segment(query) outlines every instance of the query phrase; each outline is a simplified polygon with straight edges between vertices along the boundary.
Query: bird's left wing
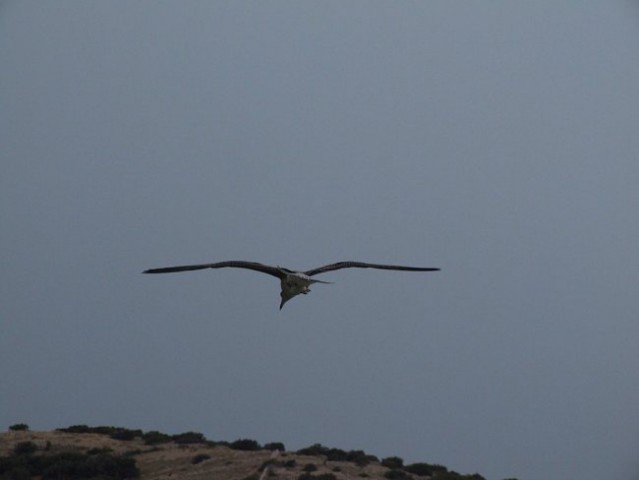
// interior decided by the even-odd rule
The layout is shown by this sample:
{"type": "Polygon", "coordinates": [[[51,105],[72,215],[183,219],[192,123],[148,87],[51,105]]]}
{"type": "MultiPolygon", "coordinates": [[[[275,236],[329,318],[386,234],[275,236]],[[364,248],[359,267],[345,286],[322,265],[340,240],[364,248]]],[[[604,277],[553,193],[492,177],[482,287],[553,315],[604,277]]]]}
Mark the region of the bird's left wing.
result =
{"type": "Polygon", "coordinates": [[[386,270],[409,271],[439,271],[441,268],[425,267],[416,267],[395,265],[377,264],[353,261],[342,261],[339,262],[319,267],[304,272],[306,275],[311,276],[330,271],[348,268],[369,268],[386,270]]]}

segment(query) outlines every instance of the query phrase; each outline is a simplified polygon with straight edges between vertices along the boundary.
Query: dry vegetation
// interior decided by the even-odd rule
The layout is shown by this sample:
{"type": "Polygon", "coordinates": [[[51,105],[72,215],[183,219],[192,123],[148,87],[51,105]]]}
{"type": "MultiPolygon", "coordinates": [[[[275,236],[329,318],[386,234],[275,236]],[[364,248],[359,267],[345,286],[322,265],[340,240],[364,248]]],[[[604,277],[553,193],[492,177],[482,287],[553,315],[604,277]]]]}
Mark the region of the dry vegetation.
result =
{"type": "MultiPolygon", "coordinates": [[[[209,442],[202,435],[190,432],[185,436],[168,436],[157,432],[153,435],[145,434],[137,430],[117,429],[108,433],[78,433],[71,431],[34,432],[25,428],[6,432],[0,434],[0,479],[54,478],[53,476],[31,476],[15,467],[13,473],[8,466],[11,458],[30,459],[49,455],[54,456],[71,452],[89,457],[93,454],[111,458],[133,459],[141,480],[179,479],[192,480],[254,480],[277,479],[307,480],[386,479],[426,479],[432,476],[442,480],[463,479],[484,480],[480,475],[460,475],[440,466],[434,466],[436,470],[427,476],[411,474],[400,468],[387,468],[388,463],[360,451],[346,452],[317,445],[297,452],[269,450],[278,444],[262,447],[257,442],[245,440],[240,442],[209,442]],[[303,454],[307,451],[321,454],[315,455],[303,454]],[[254,449],[237,450],[248,446],[254,449]],[[348,456],[348,461],[340,460],[348,456]]],[[[84,478],[126,478],[117,474],[107,477],[103,474],[84,478]]],[[[57,476],[56,478],[75,478],[72,476],[57,476]]]]}

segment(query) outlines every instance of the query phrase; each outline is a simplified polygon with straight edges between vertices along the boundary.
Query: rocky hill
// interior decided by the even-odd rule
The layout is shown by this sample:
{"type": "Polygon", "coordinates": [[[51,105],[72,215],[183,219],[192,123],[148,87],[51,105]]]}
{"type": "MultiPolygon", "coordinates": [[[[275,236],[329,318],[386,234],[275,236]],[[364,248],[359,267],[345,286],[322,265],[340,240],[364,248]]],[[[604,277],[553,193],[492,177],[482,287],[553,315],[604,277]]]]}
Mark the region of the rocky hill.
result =
{"type": "Polygon", "coordinates": [[[133,478],[144,480],[255,480],[276,479],[309,480],[383,479],[424,480],[435,476],[439,480],[484,480],[480,474],[461,475],[442,466],[420,463],[405,465],[400,457],[389,457],[381,460],[362,451],[346,451],[317,444],[294,452],[286,451],[281,443],[261,445],[253,440],[244,439],[233,442],[216,442],[207,440],[202,434],[191,432],[175,435],[113,427],[89,427],[82,425],[46,432],[30,431],[25,424],[12,426],[8,432],[0,433],[0,479],[14,480],[41,479],[70,479],[93,478],[103,480],[133,478]]]}

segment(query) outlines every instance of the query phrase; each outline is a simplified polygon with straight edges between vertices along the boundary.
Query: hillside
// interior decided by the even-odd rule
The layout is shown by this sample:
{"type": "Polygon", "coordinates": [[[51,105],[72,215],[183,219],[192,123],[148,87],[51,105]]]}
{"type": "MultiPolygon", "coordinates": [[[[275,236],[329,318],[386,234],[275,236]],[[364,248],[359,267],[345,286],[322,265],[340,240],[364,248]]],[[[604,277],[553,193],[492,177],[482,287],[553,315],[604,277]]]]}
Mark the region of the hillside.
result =
{"type": "Polygon", "coordinates": [[[306,480],[341,480],[361,478],[373,480],[391,479],[420,480],[435,477],[439,480],[483,480],[482,475],[461,475],[442,466],[419,463],[405,466],[399,457],[378,459],[361,451],[347,451],[316,445],[293,452],[285,451],[281,442],[262,446],[253,440],[238,440],[232,443],[207,441],[202,434],[191,432],[175,435],[111,427],[76,426],[49,432],[30,431],[26,425],[15,425],[8,432],[0,433],[0,479],[25,480],[32,478],[55,479],[97,478],[101,480],[124,478],[138,478],[142,480],[180,479],[195,480],[250,480],[277,479],[306,480]]]}

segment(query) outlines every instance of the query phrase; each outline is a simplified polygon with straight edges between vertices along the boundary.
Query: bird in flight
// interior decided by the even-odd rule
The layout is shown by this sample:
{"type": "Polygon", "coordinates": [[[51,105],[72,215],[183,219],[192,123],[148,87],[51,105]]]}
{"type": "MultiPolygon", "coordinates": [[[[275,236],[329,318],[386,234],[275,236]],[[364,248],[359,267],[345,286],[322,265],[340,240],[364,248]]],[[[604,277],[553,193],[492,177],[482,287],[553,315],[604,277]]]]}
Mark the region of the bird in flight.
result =
{"type": "Polygon", "coordinates": [[[212,268],[213,269],[229,267],[247,269],[265,273],[280,279],[281,285],[281,295],[280,311],[288,300],[300,294],[309,294],[311,285],[317,283],[329,284],[333,282],[324,281],[311,278],[315,275],[335,270],[350,268],[369,268],[385,270],[410,271],[420,272],[431,271],[439,271],[439,268],[426,267],[428,268],[368,263],[353,261],[343,261],[326,265],[305,271],[294,271],[283,267],[266,265],[256,262],[232,260],[214,263],[176,266],[144,270],[144,274],[169,273],[199,270],[212,268]]]}

